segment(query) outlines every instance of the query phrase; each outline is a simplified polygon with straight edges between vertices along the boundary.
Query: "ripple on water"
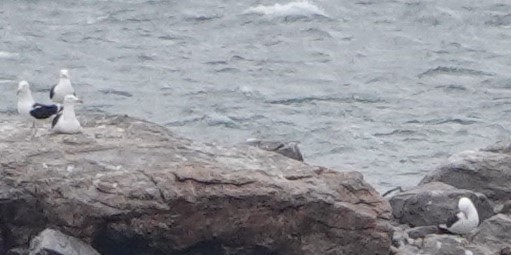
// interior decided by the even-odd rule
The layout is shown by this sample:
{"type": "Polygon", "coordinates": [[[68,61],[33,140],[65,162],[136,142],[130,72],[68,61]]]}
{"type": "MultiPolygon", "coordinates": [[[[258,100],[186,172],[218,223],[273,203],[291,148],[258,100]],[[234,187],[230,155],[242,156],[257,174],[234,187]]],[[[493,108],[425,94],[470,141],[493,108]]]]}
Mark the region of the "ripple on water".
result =
{"type": "Polygon", "coordinates": [[[440,74],[459,75],[483,76],[494,76],[494,74],[487,72],[482,71],[473,69],[460,67],[456,67],[438,66],[438,67],[430,69],[418,75],[419,79],[420,78],[427,76],[432,76],[440,74]]]}

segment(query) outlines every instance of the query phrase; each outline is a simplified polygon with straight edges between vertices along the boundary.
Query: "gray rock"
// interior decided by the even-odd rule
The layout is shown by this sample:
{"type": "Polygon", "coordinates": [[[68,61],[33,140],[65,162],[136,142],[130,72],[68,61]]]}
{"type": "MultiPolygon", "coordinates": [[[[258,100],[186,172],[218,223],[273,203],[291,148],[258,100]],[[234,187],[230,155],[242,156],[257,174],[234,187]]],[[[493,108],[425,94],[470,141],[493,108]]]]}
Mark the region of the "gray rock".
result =
{"type": "Polygon", "coordinates": [[[467,151],[453,155],[449,158],[447,163],[429,174],[419,183],[422,184],[438,181],[443,182],[458,188],[471,190],[485,194],[490,200],[501,202],[511,200],[511,171],[511,155],[507,146],[494,146],[485,150],[473,151],[467,151]]]}
{"type": "Polygon", "coordinates": [[[511,214],[511,200],[507,200],[509,201],[504,202],[501,211],[500,209],[500,213],[505,214],[511,214]]]}
{"type": "Polygon", "coordinates": [[[82,241],[78,239],[64,234],[58,231],[51,229],[46,229],[39,234],[39,235],[32,239],[30,246],[30,250],[29,255],[101,255],[90,246],[82,241]]]}
{"type": "Polygon", "coordinates": [[[428,235],[431,234],[435,234],[439,232],[439,230],[437,226],[421,226],[412,228],[406,230],[407,235],[412,239],[423,238],[428,235]]]}
{"type": "MultiPolygon", "coordinates": [[[[389,204],[369,185],[358,172],[341,172],[309,165],[269,152],[248,146],[233,148],[200,143],[179,137],[161,126],[128,117],[96,115],[79,117],[85,132],[74,135],[52,135],[39,131],[40,137],[29,141],[30,127],[13,119],[0,122],[0,193],[3,200],[2,209],[9,212],[13,209],[30,212],[20,219],[14,213],[5,218],[4,222],[17,221],[15,225],[0,226],[24,237],[40,231],[48,226],[89,243],[100,253],[111,255],[130,254],[327,254],[389,254],[392,231],[390,227],[391,209],[389,204]]],[[[23,245],[23,240],[14,239],[10,247],[23,245]]]]}
{"type": "Polygon", "coordinates": [[[511,255],[511,248],[509,245],[508,247],[506,247],[502,249],[501,248],[500,255],[511,255]]]}
{"type": "Polygon", "coordinates": [[[478,211],[480,222],[492,216],[493,214],[493,208],[489,200],[482,194],[467,190],[457,189],[449,185],[439,182],[432,182],[417,187],[407,191],[396,194],[389,200],[393,211],[393,215],[398,222],[411,225],[412,227],[419,226],[427,226],[444,224],[451,215],[453,211],[457,210],[458,201],[461,196],[466,196],[472,200],[478,211]]]}
{"type": "Polygon", "coordinates": [[[29,255],[29,250],[26,248],[16,247],[18,248],[13,248],[9,250],[6,254],[7,255],[29,255]]]}
{"type": "Polygon", "coordinates": [[[470,254],[475,255],[492,255],[495,253],[492,253],[484,247],[474,246],[469,241],[462,237],[454,235],[445,235],[434,234],[425,236],[423,239],[418,239],[413,242],[398,248],[395,254],[402,255],[415,255],[419,254],[430,255],[466,255],[470,254]]]}
{"type": "Polygon", "coordinates": [[[504,249],[511,246],[511,219],[508,215],[498,214],[483,222],[478,228],[475,233],[471,236],[472,242],[475,244],[486,246],[495,254],[499,253],[504,249]]]}
{"type": "Polygon", "coordinates": [[[303,161],[303,157],[297,143],[295,142],[268,141],[264,141],[256,139],[248,139],[247,144],[257,147],[264,150],[271,151],[278,153],[282,155],[299,161],[303,161]]]}

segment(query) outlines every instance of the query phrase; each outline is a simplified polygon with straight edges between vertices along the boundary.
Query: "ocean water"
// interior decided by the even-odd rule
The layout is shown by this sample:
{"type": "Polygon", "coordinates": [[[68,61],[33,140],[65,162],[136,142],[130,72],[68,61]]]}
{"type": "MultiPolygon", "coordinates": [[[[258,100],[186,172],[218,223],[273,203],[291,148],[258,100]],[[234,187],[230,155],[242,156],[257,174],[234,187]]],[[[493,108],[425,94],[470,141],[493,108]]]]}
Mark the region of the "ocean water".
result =
{"type": "Polygon", "coordinates": [[[78,108],[78,112],[102,112],[131,115],[165,125],[177,133],[197,140],[227,145],[240,143],[250,137],[298,141],[307,162],[344,171],[358,169],[380,192],[398,186],[412,186],[453,153],[486,146],[510,137],[511,101],[511,2],[504,0],[379,0],[253,1],[213,0],[208,1],[122,0],[55,1],[1,0],[0,6],[0,115],[15,114],[15,93],[18,80],[25,79],[31,82],[37,101],[48,102],[48,88],[57,82],[59,69],[68,67],[78,95],[86,102],[78,108]]]}

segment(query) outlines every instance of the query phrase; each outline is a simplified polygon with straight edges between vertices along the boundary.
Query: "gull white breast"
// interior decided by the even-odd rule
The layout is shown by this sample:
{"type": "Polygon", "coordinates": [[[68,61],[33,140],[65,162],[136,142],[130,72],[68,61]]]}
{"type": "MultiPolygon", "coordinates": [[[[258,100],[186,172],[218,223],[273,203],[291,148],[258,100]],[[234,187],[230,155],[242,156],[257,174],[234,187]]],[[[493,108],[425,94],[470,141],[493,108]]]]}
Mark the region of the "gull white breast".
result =
{"type": "Polygon", "coordinates": [[[80,99],[73,95],[65,95],[63,103],[63,110],[53,119],[52,124],[52,130],[57,133],[66,133],[70,134],[75,133],[80,133],[82,130],[80,123],[76,117],[74,108],[76,102],[82,102],[80,99]]]}

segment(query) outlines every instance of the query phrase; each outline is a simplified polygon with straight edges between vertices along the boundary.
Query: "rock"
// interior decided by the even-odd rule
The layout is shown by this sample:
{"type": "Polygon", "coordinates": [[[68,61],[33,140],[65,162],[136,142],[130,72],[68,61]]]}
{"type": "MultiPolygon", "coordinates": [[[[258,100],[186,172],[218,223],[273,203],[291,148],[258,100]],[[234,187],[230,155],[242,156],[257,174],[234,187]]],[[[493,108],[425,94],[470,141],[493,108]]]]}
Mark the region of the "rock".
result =
{"type": "Polygon", "coordinates": [[[511,171],[511,154],[508,147],[494,146],[484,150],[474,151],[467,151],[453,155],[449,158],[447,163],[424,177],[420,184],[424,184],[437,181],[445,183],[461,189],[468,189],[485,194],[490,200],[501,202],[511,200],[511,171]]]}
{"type": "Polygon", "coordinates": [[[492,216],[493,214],[493,208],[489,200],[482,194],[467,190],[457,189],[449,185],[439,182],[434,182],[425,184],[404,192],[399,193],[390,198],[394,218],[403,224],[408,224],[412,226],[427,226],[444,224],[454,211],[458,209],[458,201],[460,197],[465,196],[472,200],[478,211],[480,222],[492,216]]]}
{"type": "Polygon", "coordinates": [[[299,161],[303,161],[303,157],[297,143],[296,142],[292,142],[270,141],[263,141],[256,139],[248,139],[247,144],[257,147],[264,150],[271,151],[278,153],[282,155],[299,161]]]}
{"type": "Polygon", "coordinates": [[[82,241],[78,239],[64,234],[58,231],[51,229],[46,229],[43,231],[31,241],[30,246],[30,251],[29,255],[100,255],[99,253],[87,244],[82,241]]]}
{"type": "MultiPolygon", "coordinates": [[[[138,254],[389,254],[392,231],[389,223],[391,206],[369,185],[358,172],[340,172],[313,166],[272,153],[248,146],[229,148],[195,142],[175,135],[164,127],[128,117],[92,115],[79,117],[85,132],[74,135],[50,135],[39,130],[40,137],[29,141],[30,128],[14,119],[0,122],[0,195],[5,203],[1,205],[3,211],[8,213],[12,209],[29,212],[22,221],[12,214],[3,221],[19,220],[16,225],[0,224],[1,229],[7,229],[13,233],[19,229],[20,236],[36,233],[47,227],[61,231],[91,244],[99,252],[105,255],[138,254]]],[[[13,239],[9,247],[24,245],[24,240],[13,239]]]]}
{"type": "Polygon", "coordinates": [[[509,246],[505,248],[504,248],[500,251],[500,255],[511,255],[511,247],[509,246]]]}
{"type": "Polygon", "coordinates": [[[439,232],[439,228],[436,226],[419,226],[421,227],[417,227],[411,228],[406,230],[407,235],[412,239],[423,238],[428,235],[431,234],[435,234],[439,232]]]}
{"type": "Polygon", "coordinates": [[[30,252],[29,251],[27,248],[18,247],[16,248],[11,249],[5,254],[8,255],[29,255],[30,252]]]}
{"type": "Polygon", "coordinates": [[[402,255],[414,255],[418,254],[437,255],[492,255],[495,253],[492,253],[484,247],[475,246],[469,243],[469,241],[462,237],[454,235],[446,235],[432,234],[424,237],[424,239],[416,239],[413,243],[409,243],[399,248],[395,254],[402,255]]]}
{"type": "Polygon", "coordinates": [[[406,243],[409,238],[408,234],[406,232],[407,228],[408,229],[410,228],[406,225],[399,225],[401,226],[397,226],[393,227],[392,245],[395,247],[400,247],[406,243]]]}
{"type": "Polygon", "coordinates": [[[501,211],[500,209],[500,213],[505,214],[511,214],[511,200],[507,200],[509,201],[504,202],[501,211]]]}
{"type": "Polygon", "coordinates": [[[504,249],[511,246],[511,219],[509,216],[501,214],[497,214],[482,223],[471,237],[473,243],[486,246],[495,254],[500,253],[504,249]]]}

